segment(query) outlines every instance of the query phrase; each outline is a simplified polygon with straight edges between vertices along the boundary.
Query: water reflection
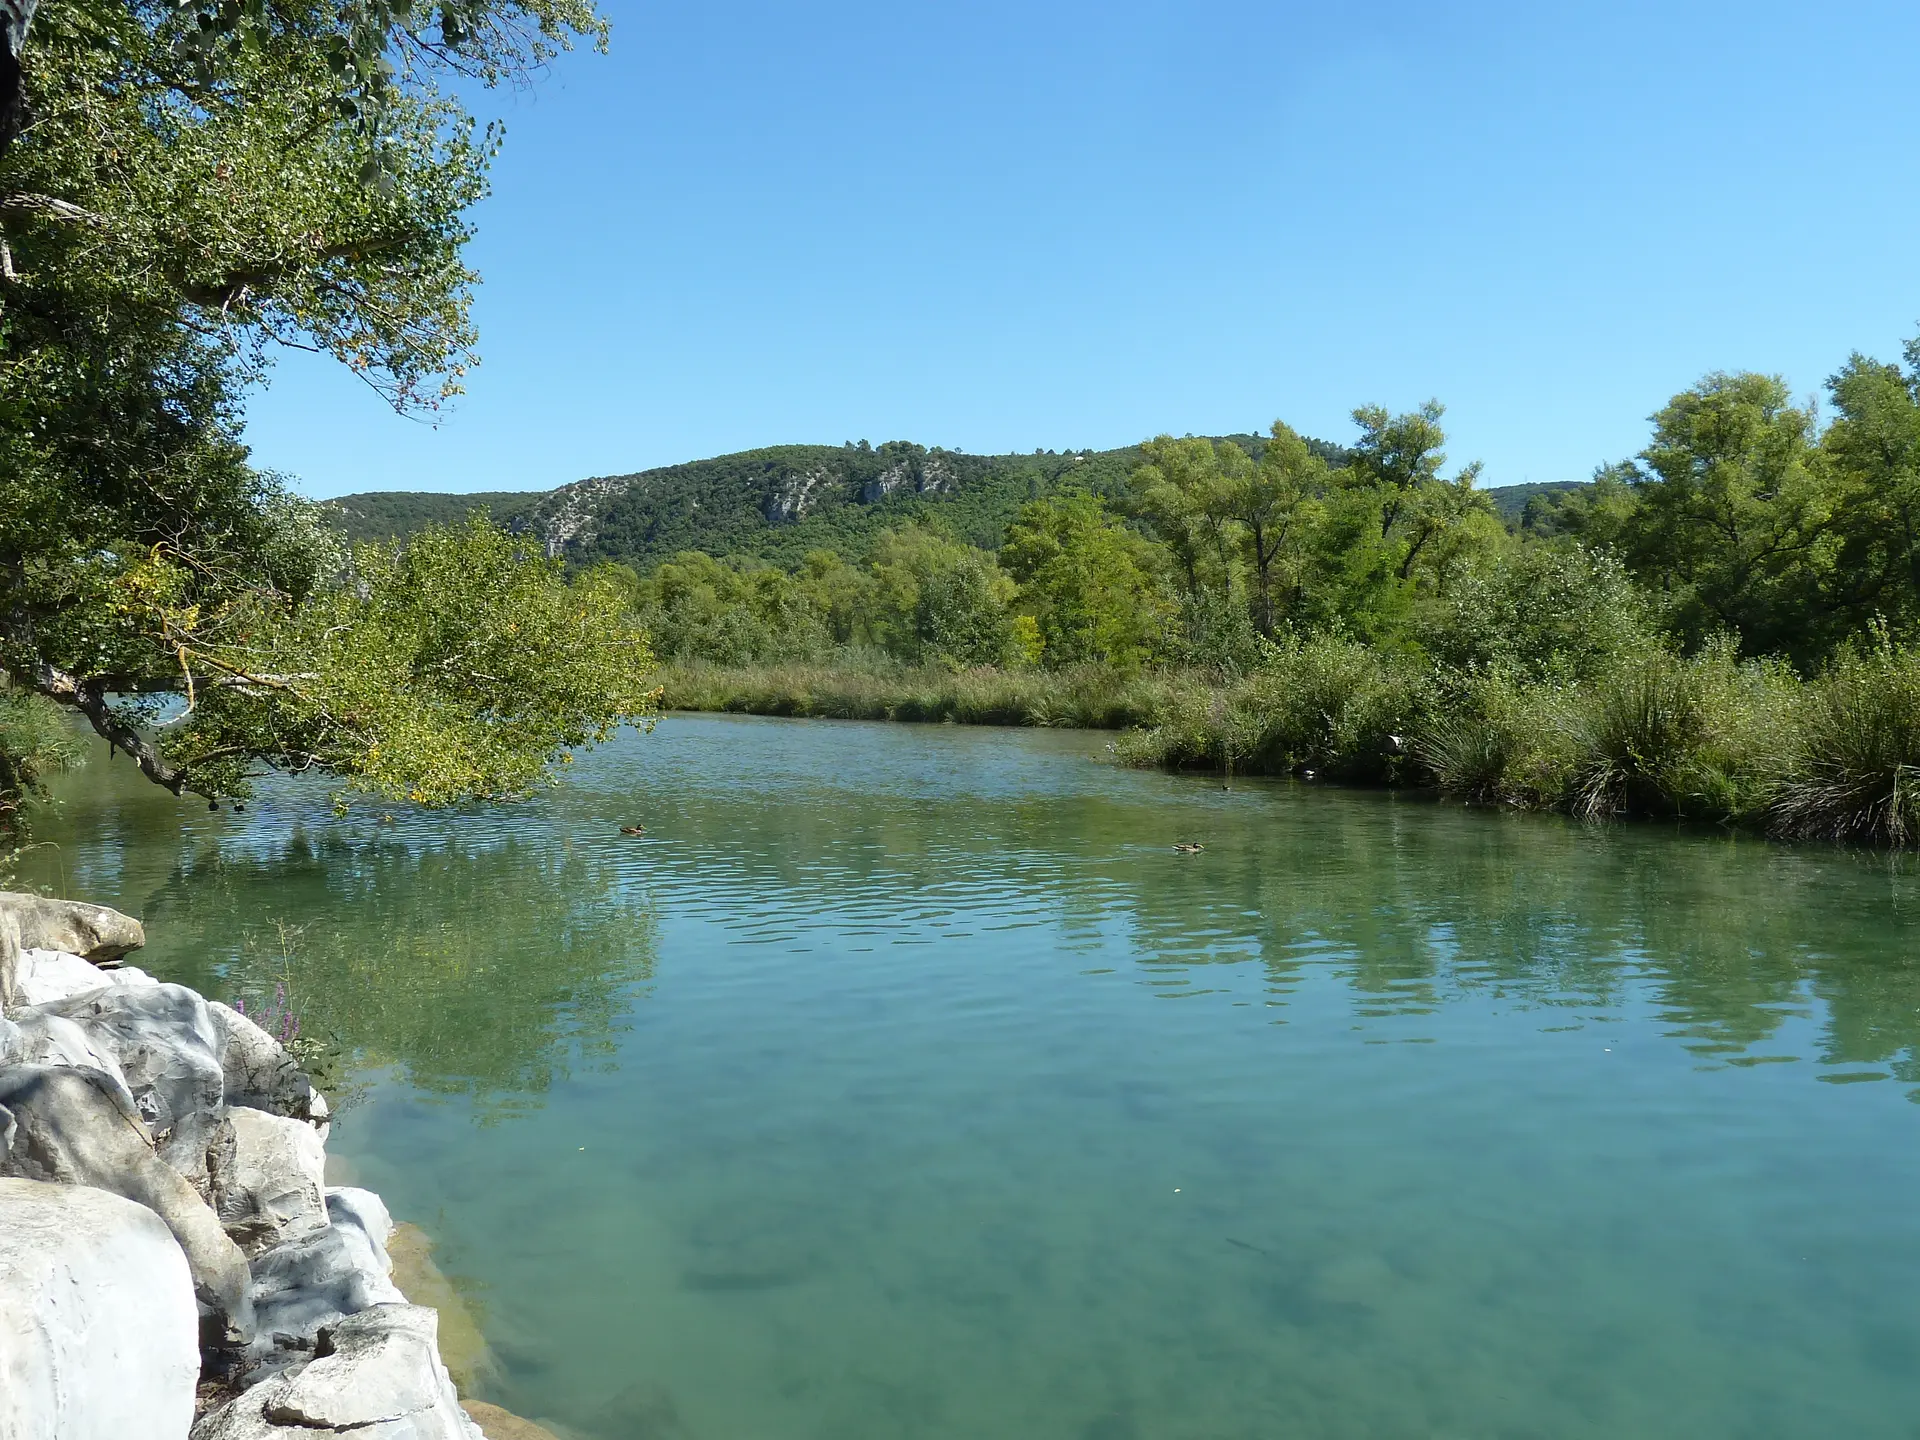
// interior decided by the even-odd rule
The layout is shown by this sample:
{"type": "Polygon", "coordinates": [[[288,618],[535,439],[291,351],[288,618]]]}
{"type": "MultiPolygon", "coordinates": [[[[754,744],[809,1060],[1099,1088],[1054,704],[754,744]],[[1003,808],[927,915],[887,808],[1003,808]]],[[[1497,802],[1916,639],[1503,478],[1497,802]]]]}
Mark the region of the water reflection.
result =
{"type": "Polygon", "coordinates": [[[659,736],[596,754],[569,789],[522,808],[331,821],[315,788],[281,784],[245,815],[201,815],[103,766],[71,783],[49,846],[27,856],[26,881],[126,906],[148,920],[154,965],[215,995],[262,996],[285,969],[282,927],[298,931],[290,965],[305,1023],[325,1027],[373,1064],[399,1064],[425,1089],[538,1096],[572,1063],[606,1058],[658,956],[660,910],[720,923],[738,943],[808,953],[825,944],[857,953],[1049,928],[1061,954],[1129,955],[1142,981],[1169,999],[1211,994],[1210,968],[1258,963],[1278,1022],[1304,975],[1338,977],[1360,1022],[1426,1015],[1469,995],[1535,1006],[1572,1024],[1619,1005],[1629,986],[1653,996],[1676,1041],[1709,1064],[1764,1063],[1789,1021],[1816,1019],[1819,1045],[1802,1058],[1920,1083],[1920,887],[1911,860],[1644,827],[1588,828],[1548,818],[1486,814],[1372,794],[1122,773],[1100,764],[1098,737],[815,724],[805,746],[770,742],[782,721],[671,721],[659,736]],[[1203,838],[1202,855],[1174,856],[1174,839],[1203,838]],[[647,837],[621,837],[617,826],[643,815],[647,837]]]}
{"type": "Polygon", "coordinates": [[[498,1112],[537,1108],[546,1091],[578,1070],[607,1067],[657,961],[658,921],[642,898],[622,894],[615,869],[593,854],[508,838],[468,844],[457,829],[426,844],[377,833],[359,836],[318,827],[267,839],[255,823],[187,844],[163,873],[122,862],[114,870],[139,882],[112,892],[110,900],[143,915],[151,941],[142,965],[218,998],[243,1001],[256,1013],[279,994],[306,1036],[329,1039],[359,1070],[397,1069],[406,1082],[428,1092],[469,1095],[498,1112]]]}
{"type": "Polygon", "coordinates": [[[1100,763],[1100,737],[675,718],[650,738],[596,752],[565,789],[521,808],[333,822],[313,791],[273,788],[244,815],[183,813],[96,775],[72,792],[59,850],[36,857],[50,883],[143,913],[154,938],[150,967],[220,994],[263,994],[279,975],[279,926],[295,926],[294,990],[378,1078],[335,1140],[396,1209],[433,1231],[446,1267],[484,1283],[501,1402],[584,1440],[763,1434],[841,1440],[1427,1434],[1889,1436],[1911,1433],[1920,1253],[1907,1199],[1920,1179],[1904,1085],[1917,1084],[1916,880],[1909,862],[1647,827],[1600,829],[1347,792],[1128,773],[1100,763]],[[539,1124],[484,1124],[535,1106],[539,1124]]]}

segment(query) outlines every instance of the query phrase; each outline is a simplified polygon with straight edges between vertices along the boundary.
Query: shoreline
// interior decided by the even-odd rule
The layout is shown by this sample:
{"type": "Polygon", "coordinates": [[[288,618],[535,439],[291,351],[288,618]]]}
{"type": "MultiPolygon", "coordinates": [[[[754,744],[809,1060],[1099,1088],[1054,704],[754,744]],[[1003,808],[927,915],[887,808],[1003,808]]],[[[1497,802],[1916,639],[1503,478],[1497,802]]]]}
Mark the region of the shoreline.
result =
{"type": "Polygon", "coordinates": [[[1856,655],[1811,679],[1712,648],[1689,658],[1654,649],[1583,680],[1526,680],[1472,668],[1451,670],[1347,641],[1323,639],[1275,651],[1270,667],[1230,679],[1178,671],[1125,673],[1092,665],[1059,671],[842,666],[796,663],[732,667],[674,661],[653,672],[663,711],[1115,731],[1111,749],[1120,764],[1175,773],[1282,778],[1415,795],[1490,809],[1558,814],[1582,820],[1632,820],[1716,826],[1784,843],[1820,842],[1889,850],[1920,849],[1920,795],[1908,780],[1920,743],[1920,652],[1856,655]]]}

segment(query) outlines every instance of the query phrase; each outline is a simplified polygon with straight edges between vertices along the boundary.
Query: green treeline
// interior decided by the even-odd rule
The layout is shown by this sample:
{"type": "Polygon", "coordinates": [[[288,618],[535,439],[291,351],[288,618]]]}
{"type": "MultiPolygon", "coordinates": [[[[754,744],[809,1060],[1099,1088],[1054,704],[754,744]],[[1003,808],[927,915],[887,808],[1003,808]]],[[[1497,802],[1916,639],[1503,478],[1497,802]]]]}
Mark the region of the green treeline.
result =
{"type": "Polygon", "coordinates": [[[596,572],[625,591],[662,659],[666,704],[790,713],[1130,727],[1120,752],[1134,762],[1437,787],[1459,797],[1590,814],[1676,815],[1736,822],[1783,834],[1909,843],[1920,830],[1920,341],[1899,365],[1853,356],[1829,383],[1831,421],[1792,403],[1783,381],[1754,374],[1711,374],[1654,415],[1651,441],[1637,459],[1601,468],[1590,486],[1539,489],[1505,522],[1468,466],[1449,468],[1439,404],[1403,414],[1356,409],[1359,439],[1345,452],[1307,441],[1278,421],[1260,445],[1164,436],[1143,445],[1124,486],[1061,486],[1018,507],[991,549],[929,518],[889,525],[860,547],[814,548],[793,564],[685,551],[642,573],[604,561],[596,572]]]}

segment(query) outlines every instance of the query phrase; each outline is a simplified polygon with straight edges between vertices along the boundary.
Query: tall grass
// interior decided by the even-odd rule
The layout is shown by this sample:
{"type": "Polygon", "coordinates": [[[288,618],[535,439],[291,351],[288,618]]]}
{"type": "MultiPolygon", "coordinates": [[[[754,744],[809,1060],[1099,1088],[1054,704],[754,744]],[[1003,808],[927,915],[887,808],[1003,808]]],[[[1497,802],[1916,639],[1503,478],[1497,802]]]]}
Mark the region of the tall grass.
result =
{"type": "Polygon", "coordinates": [[[1920,654],[1888,647],[1847,655],[1819,676],[1803,680],[1782,664],[1741,660],[1724,644],[1685,658],[1653,645],[1619,657],[1581,681],[1555,683],[1475,666],[1452,669],[1334,637],[1274,646],[1258,671],[1227,682],[1195,673],[1123,674],[1096,666],[1056,672],[794,664],[751,669],[672,664],[659,673],[668,707],[777,715],[1115,729],[1117,757],[1132,765],[1423,787],[1466,801],[1563,812],[1588,818],[1675,817],[1738,825],[1778,835],[1897,846],[1920,845],[1920,654]]]}
{"type": "Polygon", "coordinates": [[[695,663],[670,664],[657,673],[665,708],[804,717],[1102,729],[1119,729],[1156,723],[1177,681],[1156,675],[1126,675],[1106,667],[1089,666],[1057,671],[908,667],[875,662],[840,667],[799,662],[746,669],[695,663]]]}
{"type": "Polygon", "coordinates": [[[1920,842],[1920,656],[1882,646],[1869,655],[1845,655],[1805,695],[1794,742],[1771,805],[1772,828],[1785,835],[1907,846],[1920,842]]]}

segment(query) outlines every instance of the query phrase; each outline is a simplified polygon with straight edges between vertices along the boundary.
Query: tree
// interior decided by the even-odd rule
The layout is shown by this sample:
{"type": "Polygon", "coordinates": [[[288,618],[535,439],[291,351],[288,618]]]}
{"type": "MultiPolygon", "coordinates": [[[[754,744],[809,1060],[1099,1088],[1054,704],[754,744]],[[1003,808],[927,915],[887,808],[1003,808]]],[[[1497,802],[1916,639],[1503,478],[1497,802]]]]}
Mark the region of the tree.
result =
{"type": "Polygon", "coordinates": [[[1790,653],[1806,661],[1814,648],[1806,622],[1827,587],[1834,550],[1829,533],[1835,496],[1821,471],[1813,443],[1813,415],[1791,404],[1784,380],[1752,373],[1714,373],[1675,397],[1653,417],[1655,432],[1632,481],[1637,504],[1619,520],[1616,541],[1636,577],[1662,601],[1670,627],[1689,646],[1699,646],[1717,631],[1733,631],[1749,654],[1790,653]]]}
{"type": "Polygon", "coordinates": [[[1129,493],[1132,509],[1167,547],[1181,575],[1189,600],[1199,600],[1204,588],[1203,571],[1212,557],[1211,535],[1219,518],[1219,461],[1212,440],[1188,436],[1181,440],[1164,434],[1141,445],[1146,461],[1130,476],[1129,493]]]}
{"type": "Polygon", "coordinates": [[[1092,662],[1132,668],[1158,658],[1165,650],[1164,632],[1172,610],[1157,574],[1164,563],[1152,543],[1129,531],[1092,496],[1083,493],[1033,501],[1022,509],[999,556],[1002,565],[1019,583],[1019,604],[1034,620],[1040,636],[1043,662],[1053,666],[1092,662]]]}
{"type": "Polygon", "coordinates": [[[991,556],[926,527],[908,524],[883,532],[875,542],[868,566],[873,579],[869,625],[873,636],[895,656],[913,663],[958,666],[1002,663],[1012,658],[1014,647],[1011,607],[1016,587],[991,556]]]}
{"type": "MultiPolygon", "coordinates": [[[[1380,405],[1361,405],[1351,413],[1362,434],[1350,449],[1349,482],[1353,487],[1371,492],[1378,506],[1379,535],[1383,542],[1418,498],[1440,482],[1439,472],[1445,461],[1445,435],[1439,423],[1445,408],[1436,400],[1429,400],[1416,411],[1396,416],[1380,405]]],[[[1478,463],[1469,470],[1477,475],[1478,463]]]]}
{"type": "MultiPolygon", "coordinates": [[[[569,749],[646,710],[646,650],[606,585],[567,581],[543,555],[480,524],[417,538],[403,551],[343,552],[315,509],[248,465],[238,438],[238,398],[276,344],[332,353],[398,408],[431,408],[455,392],[471,354],[471,273],[459,258],[496,140],[435,86],[436,74],[500,81],[604,26],[578,0],[461,0],[419,15],[378,4],[197,7],[56,0],[7,12],[7,40],[29,103],[0,160],[0,664],[11,696],[27,690],[65,706],[175,793],[241,794],[260,766],[330,771],[351,788],[431,800],[522,793],[569,749]],[[179,693],[185,710],[168,716],[161,692],[179,693]]],[[[0,767],[0,809],[15,808],[33,757],[15,752],[0,767]]]]}
{"type": "Polygon", "coordinates": [[[1226,478],[1222,508],[1243,530],[1246,555],[1254,572],[1256,621],[1261,634],[1271,638],[1275,627],[1274,574],[1283,556],[1300,551],[1319,511],[1318,497],[1327,489],[1327,464],[1310,450],[1306,441],[1280,420],[1273,421],[1269,441],[1257,466],[1244,467],[1226,478]]]}
{"type": "Polygon", "coordinates": [[[660,565],[636,586],[634,608],[665,659],[701,659],[730,666],[811,658],[825,648],[829,640],[826,620],[808,589],[784,571],[740,556],[718,559],[699,552],[685,552],[660,565]]]}
{"type": "Polygon", "coordinates": [[[1833,489],[1832,524],[1835,549],[1822,609],[1831,617],[1826,629],[1855,634],[1878,613],[1905,639],[1920,625],[1920,342],[1917,338],[1905,346],[1906,366],[1879,363],[1857,353],[1827,382],[1837,415],[1820,440],[1820,456],[1833,489]]]}
{"type": "Polygon", "coordinates": [[[1362,432],[1344,469],[1333,476],[1323,515],[1315,530],[1306,608],[1318,625],[1336,624],[1363,637],[1378,640],[1403,634],[1422,598],[1442,591],[1473,553],[1504,542],[1504,532],[1485,496],[1475,489],[1480,463],[1465,465],[1451,479],[1443,475],[1445,434],[1440,424],[1445,408],[1431,400],[1416,411],[1396,416],[1376,405],[1357,407],[1352,416],[1362,432]]]}

